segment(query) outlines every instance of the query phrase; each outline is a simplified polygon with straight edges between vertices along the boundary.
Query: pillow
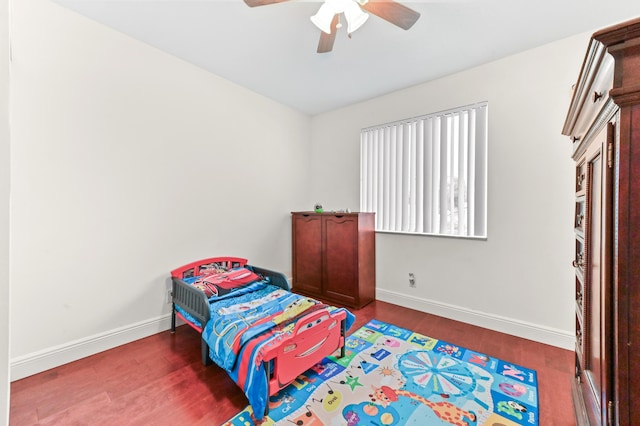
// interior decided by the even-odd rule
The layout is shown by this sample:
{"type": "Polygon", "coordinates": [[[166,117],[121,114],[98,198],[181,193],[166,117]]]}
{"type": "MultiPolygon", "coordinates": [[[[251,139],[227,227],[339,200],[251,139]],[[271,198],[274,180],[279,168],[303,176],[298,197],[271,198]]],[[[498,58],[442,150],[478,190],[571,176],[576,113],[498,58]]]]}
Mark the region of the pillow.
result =
{"type": "Polygon", "coordinates": [[[208,298],[219,297],[232,292],[246,285],[254,282],[260,280],[260,276],[246,268],[239,268],[226,271],[222,271],[209,274],[198,277],[192,285],[203,291],[208,298]]]}

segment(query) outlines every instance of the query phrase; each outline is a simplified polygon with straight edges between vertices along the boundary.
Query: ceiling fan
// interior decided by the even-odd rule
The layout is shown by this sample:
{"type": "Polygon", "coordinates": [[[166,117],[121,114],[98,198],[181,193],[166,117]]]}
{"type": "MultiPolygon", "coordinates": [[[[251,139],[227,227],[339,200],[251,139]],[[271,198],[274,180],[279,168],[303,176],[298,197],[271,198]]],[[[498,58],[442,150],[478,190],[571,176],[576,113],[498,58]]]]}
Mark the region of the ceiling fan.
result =
{"type": "MultiPolygon", "coordinates": [[[[375,15],[407,31],[420,18],[420,13],[392,0],[325,0],[317,13],[309,19],[322,30],[317,50],[318,53],[326,53],[332,50],[336,35],[337,29],[341,27],[339,15],[343,13],[347,22],[349,36],[367,20],[369,16],[365,11],[375,15]]],[[[251,7],[261,6],[283,2],[289,0],[244,0],[247,5],[251,7]]]]}

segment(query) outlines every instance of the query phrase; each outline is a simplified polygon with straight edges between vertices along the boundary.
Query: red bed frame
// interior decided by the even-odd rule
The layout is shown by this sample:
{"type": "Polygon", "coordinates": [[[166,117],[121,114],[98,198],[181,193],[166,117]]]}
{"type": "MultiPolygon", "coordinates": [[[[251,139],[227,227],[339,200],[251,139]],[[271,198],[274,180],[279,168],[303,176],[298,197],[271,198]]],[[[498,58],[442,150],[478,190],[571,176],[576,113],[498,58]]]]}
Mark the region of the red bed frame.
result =
{"type": "MultiPolygon", "coordinates": [[[[268,396],[273,395],[288,385],[298,376],[318,363],[325,357],[330,355],[340,348],[340,357],[345,356],[346,315],[344,311],[329,312],[325,309],[311,313],[298,320],[292,334],[278,345],[268,349],[263,361],[268,380],[268,396]]],[[[176,332],[176,316],[201,334],[210,317],[210,305],[205,293],[182,280],[186,278],[200,275],[205,268],[212,264],[222,265],[228,269],[240,267],[245,267],[252,270],[256,273],[270,279],[270,284],[278,286],[288,291],[291,290],[287,278],[281,273],[249,265],[246,259],[234,257],[214,257],[193,262],[171,271],[173,286],[173,295],[171,331],[176,332]],[[193,323],[175,309],[177,305],[198,320],[199,324],[193,323]]],[[[209,348],[205,340],[201,338],[201,356],[204,365],[210,365],[209,348]]]]}

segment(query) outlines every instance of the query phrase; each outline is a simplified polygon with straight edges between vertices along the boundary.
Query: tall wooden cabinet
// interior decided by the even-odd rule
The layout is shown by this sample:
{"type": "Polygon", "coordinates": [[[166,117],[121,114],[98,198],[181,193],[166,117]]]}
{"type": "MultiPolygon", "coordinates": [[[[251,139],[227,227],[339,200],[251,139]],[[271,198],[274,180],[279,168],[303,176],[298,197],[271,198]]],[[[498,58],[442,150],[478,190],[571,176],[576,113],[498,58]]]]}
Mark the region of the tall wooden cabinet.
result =
{"type": "Polygon", "coordinates": [[[360,308],[375,299],[375,237],[373,213],[334,213],[292,212],[293,291],[320,298],[324,300],[355,308],[360,308]]]}
{"type": "Polygon", "coordinates": [[[640,364],[640,18],[595,32],[591,40],[577,81],[563,131],[573,142],[573,158],[576,162],[574,231],[575,235],[575,328],[576,334],[575,379],[571,388],[578,425],[635,425],[640,421],[640,380],[636,377],[640,364]]]}

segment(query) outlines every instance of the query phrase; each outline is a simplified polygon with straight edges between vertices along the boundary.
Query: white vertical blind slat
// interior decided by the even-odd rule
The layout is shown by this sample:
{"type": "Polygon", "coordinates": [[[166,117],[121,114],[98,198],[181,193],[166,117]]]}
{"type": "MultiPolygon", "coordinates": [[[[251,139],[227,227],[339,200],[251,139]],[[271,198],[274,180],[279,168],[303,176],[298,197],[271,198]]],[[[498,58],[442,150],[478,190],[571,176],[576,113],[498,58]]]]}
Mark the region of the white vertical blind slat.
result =
{"type": "Polygon", "coordinates": [[[407,124],[407,128],[409,133],[408,138],[408,142],[410,146],[409,159],[409,178],[408,187],[409,191],[407,208],[408,212],[408,222],[406,227],[409,232],[415,232],[416,224],[416,218],[417,214],[416,209],[416,194],[417,196],[416,184],[417,172],[416,174],[417,160],[416,127],[414,122],[407,124]]]}
{"type": "MultiPolygon", "coordinates": [[[[373,135],[374,141],[373,145],[374,149],[372,150],[374,158],[373,157],[373,162],[375,169],[375,174],[371,177],[374,181],[375,191],[377,194],[373,203],[375,211],[380,211],[384,205],[384,189],[381,183],[381,178],[383,174],[382,164],[384,160],[384,157],[381,149],[385,144],[384,138],[381,137],[380,132],[375,132],[373,135]]],[[[380,225],[382,221],[381,218],[376,217],[376,222],[380,225]]]]}
{"type": "Polygon", "coordinates": [[[403,182],[404,172],[403,168],[404,162],[403,137],[402,126],[396,126],[393,133],[396,141],[396,197],[395,201],[396,215],[395,213],[396,220],[394,229],[402,231],[403,225],[403,203],[404,193],[403,189],[404,181],[403,182]]]}
{"type": "Polygon", "coordinates": [[[366,132],[363,136],[363,142],[365,145],[364,149],[363,162],[365,166],[364,170],[362,171],[363,177],[365,181],[362,186],[364,187],[364,198],[361,203],[363,205],[364,211],[372,211],[373,209],[372,200],[373,196],[372,181],[371,176],[373,172],[372,168],[371,159],[371,132],[366,132]]]}
{"type": "Polygon", "coordinates": [[[457,173],[457,160],[458,142],[457,131],[459,118],[458,114],[452,114],[449,123],[449,129],[450,133],[449,138],[448,168],[447,173],[448,182],[447,193],[447,200],[448,204],[447,209],[448,216],[447,231],[450,234],[456,234],[455,223],[456,218],[455,203],[456,200],[455,195],[455,180],[457,173]]]}
{"type": "Polygon", "coordinates": [[[361,132],[360,139],[360,211],[368,211],[366,207],[366,202],[367,198],[366,193],[366,186],[367,180],[365,176],[367,172],[366,161],[366,155],[367,149],[366,138],[367,132],[361,132]]]}
{"type": "Polygon", "coordinates": [[[416,217],[415,218],[415,226],[414,231],[420,233],[424,232],[424,179],[425,175],[424,170],[424,124],[422,119],[415,124],[416,138],[416,168],[415,191],[416,195],[415,204],[416,217]]]}
{"type": "Polygon", "coordinates": [[[385,136],[389,139],[391,158],[390,164],[391,166],[390,174],[389,213],[389,230],[397,230],[396,225],[396,205],[397,177],[396,173],[397,167],[397,154],[395,132],[391,133],[391,128],[387,127],[385,130],[385,136]]]}
{"type": "Polygon", "coordinates": [[[473,219],[475,216],[475,166],[476,162],[475,157],[475,143],[476,139],[475,135],[476,115],[476,110],[471,110],[469,127],[467,131],[469,138],[469,148],[467,170],[468,179],[467,186],[468,220],[468,231],[469,235],[475,235],[475,222],[473,219]]]}
{"type": "Polygon", "coordinates": [[[432,226],[433,218],[432,209],[433,169],[433,119],[428,119],[423,120],[424,152],[424,178],[423,205],[424,219],[423,232],[432,232],[432,226]]]}
{"type": "Polygon", "coordinates": [[[487,169],[488,165],[487,156],[488,144],[487,111],[487,107],[485,104],[483,108],[478,108],[477,112],[476,127],[476,172],[475,179],[476,183],[475,192],[475,211],[476,215],[474,216],[476,233],[480,235],[486,235],[486,214],[487,208],[486,204],[487,196],[487,169]]]}
{"type": "Polygon", "coordinates": [[[448,201],[448,190],[447,192],[448,182],[449,151],[450,141],[450,134],[449,130],[450,122],[449,117],[445,117],[441,122],[440,131],[441,129],[440,146],[440,156],[439,160],[440,164],[440,171],[439,175],[440,181],[440,185],[437,189],[439,192],[439,198],[440,202],[439,207],[439,212],[440,222],[437,232],[447,234],[449,230],[448,225],[448,217],[447,213],[449,204],[448,201]]]}
{"type": "Polygon", "coordinates": [[[466,235],[466,190],[465,167],[467,134],[466,130],[468,123],[468,115],[467,111],[460,113],[458,127],[458,146],[457,169],[457,191],[456,195],[457,215],[458,226],[456,234],[460,235],[466,235]]]}
{"type": "Polygon", "coordinates": [[[412,152],[413,148],[411,142],[411,130],[409,124],[405,124],[401,126],[402,136],[402,145],[403,149],[402,164],[402,188],[403,194],[401,202],[402,212],[402,223],[401,230],[407,233],[410,229],[410,218],[411,214],[410,209],[411,197],[412,189],[411,185],[412,163],[412,152]]]}
{"type": "Polygon", "coordinates": [[[430,233],[440,233],[440,189],[441,185],[440,172],[440,168],[441,145],[440,141],[441,137],[441,125],[442,117],[438,117],[433,120],[432,155],[432,192],[431,197],[432,209],[432,224],[430,233]]]}
{"type": "MultiPolygon", "coordinates": [[[[380,148],[384,159],[384,166],[382,170],[383,178],[383,204],[382,208],[383,216],[381,219],[382,224],[381,225],[382,229],[386,230],[390,229],[389,219],[390,199],[390,173],[391,168],[390,147],[390,143],[386,143],[380,148]]],[[[383,134],[383,132],[379,129],[379,133],[383,134]]]]}

